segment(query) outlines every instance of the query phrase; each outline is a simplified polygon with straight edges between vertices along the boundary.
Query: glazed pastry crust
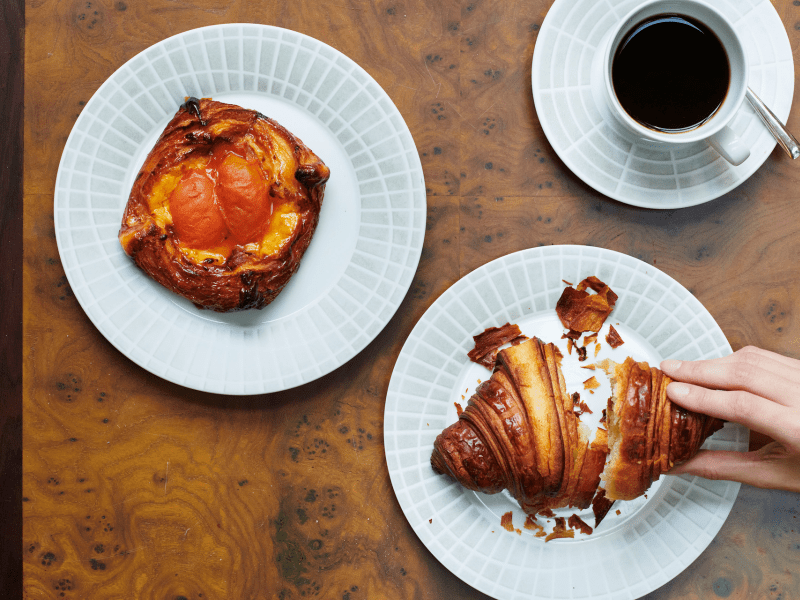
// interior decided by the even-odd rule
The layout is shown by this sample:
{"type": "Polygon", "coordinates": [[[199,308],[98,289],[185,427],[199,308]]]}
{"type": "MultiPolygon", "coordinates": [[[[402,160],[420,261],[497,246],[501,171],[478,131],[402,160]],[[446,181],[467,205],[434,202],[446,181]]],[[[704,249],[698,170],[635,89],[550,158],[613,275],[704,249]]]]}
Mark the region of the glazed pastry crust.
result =
{"type": "Polygon", "coordinates": [[[326,182],[330,174],[328,167],[300,140],[275,121],[255,111],[207,99],[189,98],[179,109],[158,140],[135,179],[123,217],[118,240],[136,264],[161,285],[188,299],[198,307],[223,312],[263,307],[273,301],[296,271],[317,226],[326,182]],[[210,248],[191,247],[180,240],[170,209],[170,197],[188,171],[207,169],[223,153],[232,153],[258,168],[264,176],[267,193],[256,201],[272,203],[266,223],[259,225],[259,237],[240,244],[230,235],[224,243],[210,248]]]}

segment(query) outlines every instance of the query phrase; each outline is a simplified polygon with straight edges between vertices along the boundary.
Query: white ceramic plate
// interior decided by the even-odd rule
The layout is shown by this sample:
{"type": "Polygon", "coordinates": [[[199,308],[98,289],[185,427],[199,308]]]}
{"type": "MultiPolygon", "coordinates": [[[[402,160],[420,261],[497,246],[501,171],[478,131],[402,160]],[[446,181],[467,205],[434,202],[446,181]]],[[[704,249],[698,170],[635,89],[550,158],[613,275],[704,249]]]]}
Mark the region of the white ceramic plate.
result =
{"type": "MultiPolygon", "coordinates": [[[[650,208],[672,209],[696,205],[719,197],[743,182],[761,166],[775,147],[774,139],[747,102],[730,126],[751,150],[750,156],[741,166],[733,167],[704,142],[687,145],[679,151],[664,152],[643,148],[628,140],[611,119],[605,120],[590,90],[592,59],[603,36],[613,25],[643,0],[555,0],[538,33],[532,64],[532,90],[538,117],[550,144],[569,168],[587,184],[603,194],[625,203],[650,208]]],[[[794,66],[791,46],[780,18],[770,0],[707,0],[730,19],[742,39],[751,73],[749,85],[782,121],[786,122],[791,106],[794,88],[794,66]]]]}
{"type": "Polygon", "coordinates": [[[424,238],[426,201],[422,169],[414,141],[400,113],[380,86],[352,60],[317,40],[295,32],[263,25],[232,24],[196,29],[162,41],[129,60],[106,81],[86,105],[68,139],[58,171],[54,208],[57,243],[67,277],[80,305],[104,336],[129,358],[160,377],[194,389],[229,394],[255,394],[291,388],[325,375],[357,354],[381,331],[405,296],[417,266],[424,238]],[[133,180],[149,151],[186,96],[207,97],[257,110],[288,127],[332,168],[317,230],[296,274],[276,300],[265,308],[226,315],[201,310],[149,279],[124,253],[116,237],[133,180]]]}
{"type": "MultiPolygon", "coordinates": [[[[454,401],[465,406],[479,379],[488,379],[490,371],[469,361],[466,354],[474,345],[472,337],[488,327],[517,322],[524,334],[559,343],[565,356],[564,370],[569,392],[578,391],[598,418],[610,393],[607,381],[591,396],[580,383],[595,372],[583,370],[559,338],[564,331],[554,311],[566,281],[574,283],[595,274],[620,296],[600,335],[601,351],[596,360],[611,357],[621,362],[627,354],[656,365],[664,358],[697,359],[724,356],[731,352],[730,345],[710,314],[684,287],[657,269],[632,257],[600,248],[573,246],[552,246],[520,251],[490,262],[461,279],[435,301],[413,329],[400,354],[392,374],[385,409],[384,437],[388,467],[394,491],[409,523],[432,554],[457,576],[482,592],[499,599],[635,599],[657,588],[685,569],[711,542],[729,513],[740,487],[737,483],[689,477],[661,477],[642,499],[617,503],[593,535],[547,542],[523,528],[524,514],[507,492],[491,496],[466,490],[450,478],[434,473],[429,463],[435,436],[457,419],[454,401]],[[626,343],[614,351],[603,341],[609,325],[613,324],[626,343]],[[499,518],[510,510],[519,534],[502,529],[499,518]]],[[[748,449],[748,430],[729,423],[707,441],[704,447],[740,451],[748,449]]],[[[595,521],[590,509],[579,514],[591,527],[595,521]]],[[[576,510],[560,510],[556,513],[567,517],[576,510]]]]}

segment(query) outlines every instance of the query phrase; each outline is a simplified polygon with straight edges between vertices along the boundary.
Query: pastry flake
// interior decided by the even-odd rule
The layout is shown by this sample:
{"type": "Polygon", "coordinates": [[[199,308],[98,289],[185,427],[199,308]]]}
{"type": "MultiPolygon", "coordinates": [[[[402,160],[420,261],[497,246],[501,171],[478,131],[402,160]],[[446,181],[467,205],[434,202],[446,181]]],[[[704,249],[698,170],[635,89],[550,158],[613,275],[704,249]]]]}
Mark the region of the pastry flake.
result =
{"type": "Polygon", "coordinates": [[[478,364],[480,364],[491,370],[495,365],[495,361],[499,348],[508,343],[515,345],[527,339],[521,332],[518,326],[514,324],[507,323],[500,327],[491,327],[486,329],[481,333],[473,337],[475,346],[468,354],[469,359],[478,364]]]}
{"type": "Polygon", "coordinates": [[[590,276],[579,283],[576,288],[566,287],[556,305],[556,312],[564,327],[573,332],[599,332],[603,324],[613,309],[618,297],[607,285],[594,276],[590,276]],[[596,294],[590,294],[586,288],[593,290],[596,294]]]}

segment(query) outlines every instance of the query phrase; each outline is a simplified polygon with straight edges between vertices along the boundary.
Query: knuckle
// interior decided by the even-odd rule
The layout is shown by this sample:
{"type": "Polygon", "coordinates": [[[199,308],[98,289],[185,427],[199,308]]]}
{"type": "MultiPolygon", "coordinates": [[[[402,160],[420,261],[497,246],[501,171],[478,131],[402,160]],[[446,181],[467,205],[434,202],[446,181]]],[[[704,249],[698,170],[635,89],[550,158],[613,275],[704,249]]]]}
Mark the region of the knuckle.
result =
{"type": "Polygon", "coordinates": [[[699,360],[701,361],[683,361],[676,376],[679,380],[686,381],[693,381],[697,379],[698,375],[700,375],[705,367],[707,361],[699,360]]]}
{"type": "Polygon", "coordinates": [[[702,453],[690,459],[683,465],[683,469],[686,473],[708,479],[717,480],[722,478],[721,472],[714,460],[707,454],[702,453]]]}
{"type": "Polygon", "coordinates": [[[706,479],[713,480],[719,480],[723,478],[722,474],[718,468],[712,464],[705,463],[702,467],[698,469],[698,475],[706,479]]]}
{"type": "Polygon", "coordinates": [[[759,367],[763,365],[764,359],[763,351],[753,346],[746,346],[739,351],[739,358],[743,363],[759,367]]]}
{"type": "Polygon", "coordinates": [[[701,410],[709,404],[710,398],[710,391],[703,387],[694,385],[689,388],[688,397],[693,403],[696,406],[701,410]]]}
{"type": "Polygon", "coordinates": [[[760,370],[753,359],[748,358],[741,364],[735,365],[730,371],[729,376],[731,379],[731,383],[737,388],[749,388],[757,380],[760,370]]]}
{"type": "Polygon", "coordinates": [[[743,421],[749,421],[752,411],[752,403],[749,394],[741,392],[733,392],[725,393],[726,402],[725,403],[724,417],[732,421],[740,423],[743,421]]]}
{"type": "Polygon", "coordinates": [[[752,356],[758,357],[763,355],[764,351],[756,346],[748,345],[736,351],[734,354],[741,357],[752,356]]]}
{"type": "Polygon", "coordinates": [[[701,413],[706,413],[713,410],[714,400],[713,393],[709,390],[703,387],[695,385],[690,385],[688,394],[685,398],[681,399],[680,404],[685,408],[701,413]]]}

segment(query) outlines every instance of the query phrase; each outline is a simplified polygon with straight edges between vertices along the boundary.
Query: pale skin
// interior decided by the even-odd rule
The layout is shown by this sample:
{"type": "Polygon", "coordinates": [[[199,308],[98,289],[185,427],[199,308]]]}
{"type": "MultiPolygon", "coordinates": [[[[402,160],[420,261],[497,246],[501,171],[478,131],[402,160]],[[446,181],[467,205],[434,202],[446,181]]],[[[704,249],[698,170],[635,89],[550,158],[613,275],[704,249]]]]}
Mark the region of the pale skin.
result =
{"type": "Polygon", "coordinates": [[[762,448],[751,452],[740,452],[701,450],[695,457],[671,470],[670,475],[688,474],[697,475],[710,479],[737,481],[759,487],[800,492],[800,377],[800,361],[755,347],[745,347],[726,357],[711,360],[689,361],[664,360],[659,367],[674,380],[667,388],[667,395],[673,402],[691,410],[742,424],[775,440],[762,448]]]}

